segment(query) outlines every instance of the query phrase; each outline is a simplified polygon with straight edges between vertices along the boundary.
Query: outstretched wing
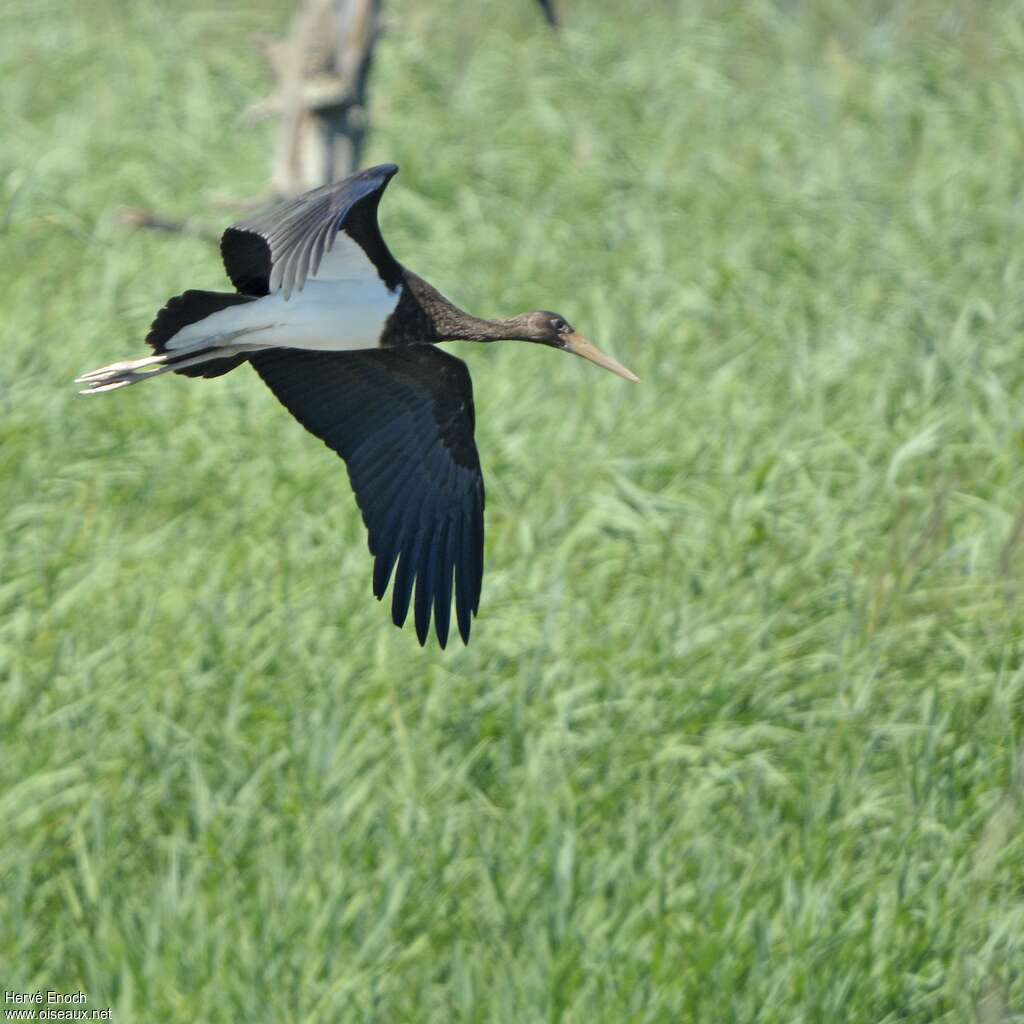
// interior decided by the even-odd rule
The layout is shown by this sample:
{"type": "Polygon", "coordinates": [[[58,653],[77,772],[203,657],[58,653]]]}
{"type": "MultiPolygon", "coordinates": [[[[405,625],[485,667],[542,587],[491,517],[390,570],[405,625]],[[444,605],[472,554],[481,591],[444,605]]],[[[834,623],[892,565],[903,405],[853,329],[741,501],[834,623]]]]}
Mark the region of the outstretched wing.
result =
{"type": "Polygon", "coordinates": [[[398,170],[395,164],[384,164],[353,174],[342,181],[324,186],[225,229],[220,243],[225,268],[236,289],[244,294],[260,296],[281,290],[286,300],[296,290],[301,290],[307,278],[359,280],[365,278],[382,280],[390,290],[401,281],[401,268],[385,245],[377,223],[377,207],[386,185],[398,170]]]}
{"type": "Polygon", "coordinates": [[[484,483],[474,439],[475,418],[470,377],[464,362],[429,345],[350,352],[330,352],[277,349],[251,355],[249,359],[282,404],[310,431],[345,459],[350,479],[369,534],[369,548],[374,557],[373,593],[381,600],[394,570],[392,621],[404,625],[415,585],[414,619],[420,644],[426,643],[432,607],[436,632],[442,648],[447,643],[453,582],[458,626],[463,641],[468,643],[471,621],[478,608],[482,581],[484,526],[484,483]]]}

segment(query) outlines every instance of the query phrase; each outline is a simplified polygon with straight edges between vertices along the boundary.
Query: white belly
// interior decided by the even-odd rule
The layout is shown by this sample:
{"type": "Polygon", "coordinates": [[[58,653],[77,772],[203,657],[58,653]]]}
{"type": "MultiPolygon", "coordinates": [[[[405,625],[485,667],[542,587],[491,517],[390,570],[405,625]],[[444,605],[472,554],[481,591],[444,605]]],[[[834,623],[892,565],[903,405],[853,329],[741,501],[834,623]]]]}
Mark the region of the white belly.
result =
{"type": "Polygon", "coordinates": [[[329,351],[349,351],[377,347],[385,324],[398,303],[400,291],[390,292],[379,278],[375,280],[307,280],[302,291],[297,291],[286,301],[280,291],[249,303],[231,306],[181,330],[167,344],[168,350],[194,347],[202,341],[214,344],[293,348],[329,351]]]}

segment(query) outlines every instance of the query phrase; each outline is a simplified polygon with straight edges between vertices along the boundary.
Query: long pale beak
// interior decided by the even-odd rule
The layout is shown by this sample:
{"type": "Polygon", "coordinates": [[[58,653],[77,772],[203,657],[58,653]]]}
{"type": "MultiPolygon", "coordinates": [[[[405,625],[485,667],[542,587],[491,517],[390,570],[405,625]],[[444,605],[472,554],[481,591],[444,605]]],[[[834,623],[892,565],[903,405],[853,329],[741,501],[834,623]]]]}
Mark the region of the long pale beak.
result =
{"type": "Polygon", "coordinates": [[[610,371],[631,382],[639,382],[639,378],[631,371],[622,365],[610,356],[602,352],[591,342],[577,333],[571,333],[564,336],[566,350],[610,371]]]}

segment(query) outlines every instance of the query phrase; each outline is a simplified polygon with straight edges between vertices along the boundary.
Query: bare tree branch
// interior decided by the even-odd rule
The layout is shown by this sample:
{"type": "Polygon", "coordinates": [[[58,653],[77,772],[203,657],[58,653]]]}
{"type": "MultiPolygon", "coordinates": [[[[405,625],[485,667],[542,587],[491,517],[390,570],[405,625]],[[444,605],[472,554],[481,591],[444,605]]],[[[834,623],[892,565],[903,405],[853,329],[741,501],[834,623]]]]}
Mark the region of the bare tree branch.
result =
{"type": "MultiPolygon", "coordinates": [[[[262,205],[276,198],[289,198],[351,173],[359,167],[367,129],[368,81],[381,28],[382,0],[301,0],[286,38],[278,40],[264,36],[257,40],[276,83],[271,95],[249,107],[248,116],[257,119],[275,117],[279,120],[269,195],[262,196],[256,204],[229,204],[239,206],[262,205]]],[[[176,220],[148,210],[133,208],[120,211],[119,222],[132,227],[184,232],[215,240],[213,234],[191,220],[176,220]]],[[[537,0],[547,22],[554,29],[560,24],[554,0],[537,0]]]]}
{"type": "Polygon", "coordinates": [[[219,241],[219,234],[189,219],[178,219],[167,217],[143,208],[127,207],[117,211],[116,218],[117,222],[127,227],[151,229],[171,233],[181,233],[190,234],[215,243],[219,241]]]}
{"type": "Polygon", "coordinates": [[[272,95],[249,109],[254,117],[279,116],[279,121],[272,181],[273,192],[287,198],[349,174],[359,166],[367,127],[367,93],[375,46],[380,34],[382,0],[302,0],[287,37],[280,41],[263,41],[263,49],[277,84],[272,95]]]}

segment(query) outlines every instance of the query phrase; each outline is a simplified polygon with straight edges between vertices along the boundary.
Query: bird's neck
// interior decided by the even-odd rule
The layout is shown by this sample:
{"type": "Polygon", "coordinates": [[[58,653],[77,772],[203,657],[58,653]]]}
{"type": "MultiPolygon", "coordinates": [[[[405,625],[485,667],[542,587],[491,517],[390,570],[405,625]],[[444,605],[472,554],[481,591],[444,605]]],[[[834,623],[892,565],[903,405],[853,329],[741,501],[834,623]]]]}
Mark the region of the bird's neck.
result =
{"type": "Polygon", "coordinates": [[[459,308],[423,279],[406,270],[403,290],[404,297],[415,303],[429,327],[430,337],[421,337],[417,340],[443,341],[450,340],[481,341],[492,341],[515,338],[518,324],[515,318],[508,320],[491,320],[474,316],[459,308]]]}
{"type": "Polygon", "coordinates": [[[445,330],[441,332],[445,340],[459,340],[485,342],[516,338],[517,324],[511,320],[491,320],[474,316],[452,306],[453,316],[449,319],[445,330]]]}

